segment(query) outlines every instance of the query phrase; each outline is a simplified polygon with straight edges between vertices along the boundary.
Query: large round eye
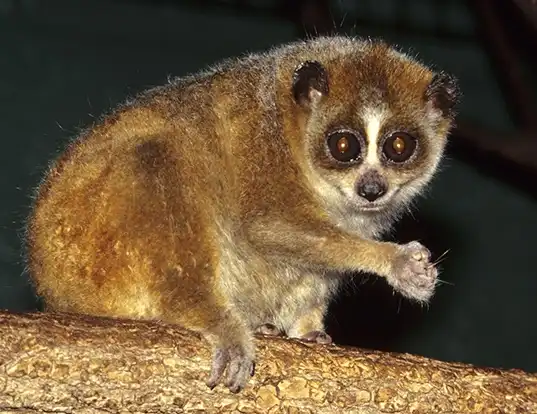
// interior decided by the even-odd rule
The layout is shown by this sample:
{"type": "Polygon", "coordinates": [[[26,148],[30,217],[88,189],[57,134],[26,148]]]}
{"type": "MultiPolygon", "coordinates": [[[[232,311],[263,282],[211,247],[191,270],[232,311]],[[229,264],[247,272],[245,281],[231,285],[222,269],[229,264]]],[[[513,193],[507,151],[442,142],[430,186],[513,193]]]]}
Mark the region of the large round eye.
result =
{"type": "Polygon", "coordinates": [[[390,160],[394,162],[403,162],[407,160],[412,156],[415,151],[417,144],[417,142],[415,138],[407,133],[403,132],[395,132],[386,139],[383,146],[383,152],[386,157],[390,160]]]}
{"type": "Polygon", "coordinates": [[[361,146],[360,141],[355,133],[348,131],[338,131],[330,134],[327,139],[327,143],[331,154],[337,161],[344,162],[350,162],[359,158],[361,151],[361,146]]]}

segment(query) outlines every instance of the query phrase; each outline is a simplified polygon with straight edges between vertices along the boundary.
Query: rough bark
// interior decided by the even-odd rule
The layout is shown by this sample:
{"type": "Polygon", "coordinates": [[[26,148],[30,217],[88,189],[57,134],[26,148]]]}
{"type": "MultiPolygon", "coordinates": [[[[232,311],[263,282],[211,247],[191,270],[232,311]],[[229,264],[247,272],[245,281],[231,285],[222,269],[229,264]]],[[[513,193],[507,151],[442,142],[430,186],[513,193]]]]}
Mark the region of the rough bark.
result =
{"type": "Polygon", "coordinates": [[[310,345],[287,339],[258,338],[258,360],[256,373],[248,387],[240,394],[232,394],[221,386],[210,391],[204,384],[210,365],[210,350],[197,334],[165,324],[96,318],[71,315],[38,313],[18,314],[0,312],[0,412],[66,412],[89,413],[114,412],[187,412],[194,411],[212,413],[230,412],[267,413],[279,412],[360,413],[537,413],[537,375],[522,372],[478,368],[467,365],[442,362],[410,355],[374,352],[336,346],[310,345]]]}

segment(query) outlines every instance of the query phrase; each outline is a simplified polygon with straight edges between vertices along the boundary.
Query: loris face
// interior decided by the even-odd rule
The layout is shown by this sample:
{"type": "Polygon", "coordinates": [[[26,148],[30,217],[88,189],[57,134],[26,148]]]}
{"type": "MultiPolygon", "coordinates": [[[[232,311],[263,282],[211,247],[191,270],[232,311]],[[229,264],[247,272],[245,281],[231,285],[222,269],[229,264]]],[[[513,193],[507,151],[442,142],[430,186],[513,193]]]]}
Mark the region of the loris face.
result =
{"type": "Polygon", "coordinates": [[[431,179],[441,158],[453,117],[453,108],[458,98],[458,88],[453,78],[443,74],[436,74],[427,68],[383,44],[361,43],[355,59],[346,58],[325,63],[310,61],[304,63],[297,68],[294,79],[295,98],[305,111],[304,122],[304,150],[307,154],[310,183],[329,209],[345,214],[392,215],[403,210],[431,179]]]}
{"type": "Polygon", "coordinates": [[[367,128],[355,128],[345,125],[329,127],[326,132],[324,142],[318,142],[314,149],[314,164],[323,182],[339,194],[335,197],[331,194],[324,194],[331,202],[345,204],[345,207],[363,212],[375,212],[393,208],[398,204],[402,204],[418,191],[424,183],[423,176],[428,174],[430,170],[424,168],[424,146],[417,133],[407,128],[391,128],[381,131],[379,125],[380,114],[374,114],[367,128]]]}

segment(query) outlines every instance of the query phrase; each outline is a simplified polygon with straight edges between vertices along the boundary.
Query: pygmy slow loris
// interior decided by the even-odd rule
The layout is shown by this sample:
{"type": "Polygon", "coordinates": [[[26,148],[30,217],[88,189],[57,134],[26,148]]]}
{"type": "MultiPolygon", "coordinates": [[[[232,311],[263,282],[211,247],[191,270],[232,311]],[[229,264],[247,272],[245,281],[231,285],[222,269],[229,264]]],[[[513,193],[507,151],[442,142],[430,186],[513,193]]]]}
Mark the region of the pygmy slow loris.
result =
{"type": "Polygon", "coordinates": [[[38,190],[27,228],[28,266],[36,286],[48,309],[106,316],[164,320],[201,332],[215,349],[208,385],[214,387],[225,375],[225,383],[233,393],[243,389],[253,372],[255,355],[253,334],[270,326],[290,336],[323,343],[330,342],[323,321],[329,301],[350,272],[376,273],[407,298],[426,303],[432,296],[438,277],[427,249],[416,241],[404,245],[378,240],[430,180],[441,159],[459,95],[456,79],[443,73],[437,73],[382,42],[335,36],[290,43],[265,52],[227,61],[204,72],[170,81],[165,85],[144,92],[108,114],[79,136],[51,167],[38,190]]]}

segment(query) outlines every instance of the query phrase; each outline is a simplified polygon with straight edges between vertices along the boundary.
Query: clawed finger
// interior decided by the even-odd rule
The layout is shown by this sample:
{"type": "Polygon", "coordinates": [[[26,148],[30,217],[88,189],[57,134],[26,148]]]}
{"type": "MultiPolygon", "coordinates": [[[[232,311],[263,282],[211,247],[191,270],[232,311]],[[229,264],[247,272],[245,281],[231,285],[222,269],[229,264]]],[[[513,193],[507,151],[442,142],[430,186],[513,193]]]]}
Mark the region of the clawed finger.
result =
{"type": "Polygon", "coordinates": [[[227,350],[221,348],[217,348],[214,353],[210,376],[207,382],[207,386],[212,389],[217,385],[223,375],[229,360],[229,354],[227,350]]]}

